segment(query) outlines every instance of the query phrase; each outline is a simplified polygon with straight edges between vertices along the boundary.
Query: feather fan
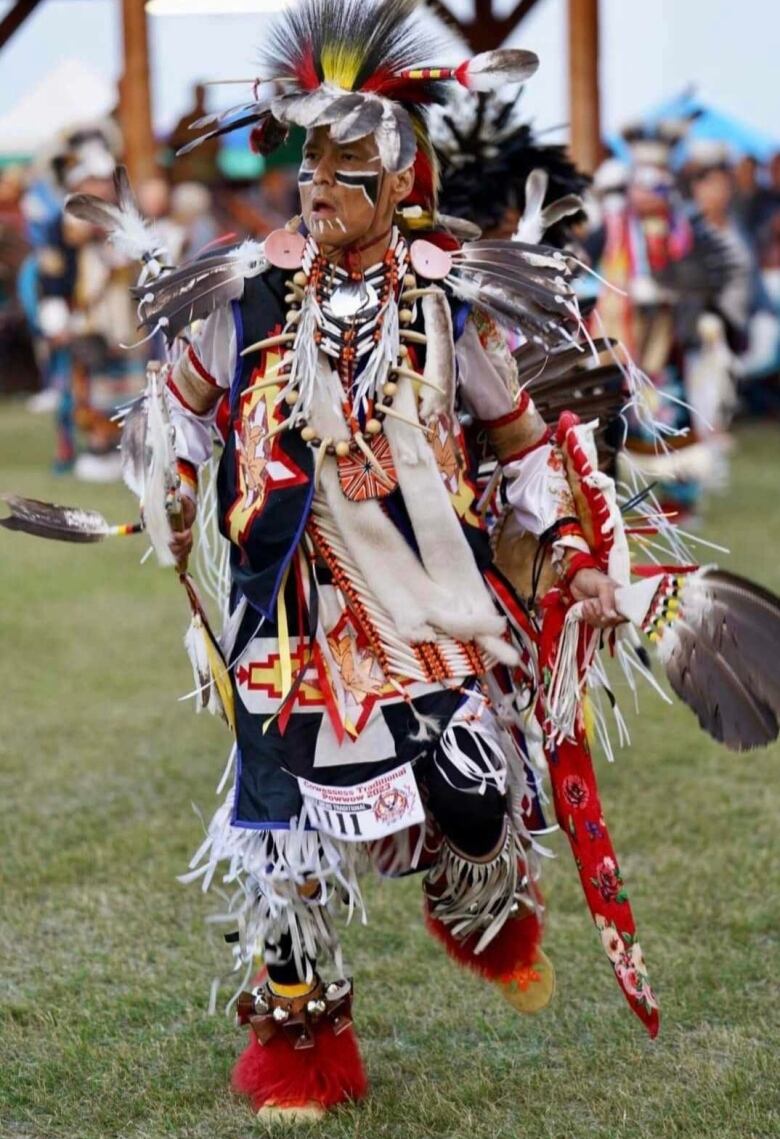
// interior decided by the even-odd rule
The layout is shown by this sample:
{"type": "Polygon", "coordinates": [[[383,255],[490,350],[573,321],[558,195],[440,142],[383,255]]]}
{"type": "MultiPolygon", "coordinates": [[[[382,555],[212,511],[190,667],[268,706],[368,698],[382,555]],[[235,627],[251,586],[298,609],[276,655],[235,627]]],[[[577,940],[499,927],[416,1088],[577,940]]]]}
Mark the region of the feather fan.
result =
{"type": "Polygon", "coordinates": [[[269,268],[269,262],[265,259],[262,244],[249,239],[237,247],[195,260],[155,280],[130,291],[138,303],[139,322],[150,330],[162,329],[169,343],[194,320],[206,319],[216,308],[241,298],[246,279],[257,275],[269,268]]]}
{"type": "Polygon", "coordinates": [[[518,382],[531,396],[538,412],[550,427],[555,427],[562,412],[571,410],[584,422],[598,421],[595,437],[600,468],[605,469],[613,459],[615,451],[615,425],[626,401],[625,382],[620,367],[609,358],[610,343],[598,339],[593,345],[596,360],[606,359],[607,363],[594,363],[594,355],[578,346],[572,346],[546,351],[538,345],[526,343],[513,354],[518,368],[518,382]]]}
{"type": "Polygon", "coordinates": [[[780,642],[780,599],[759,585],[737,575],[712,567],[678,577],[667,575],[651,578],[618,592],[618,606],[624,614],[643,628],[653,641],[674,692],[694,711],[703,729],[731,749],[740,751],[767,745],[777,739],[780,728],[780,672],[777,665],[777,646],[780,642]]]}
{"type": "Polygon", "coordinates": [[[541,345],[547,350],[571,343],[573,334],[579,324],[576,296],[569,280],[573,275],[570,263],[561,252],[547,246],[535,246],[515,241],[486,240],[466,243],[452,254],[452,267],[445,281],[455,295],[483,309],[500,322],[522,333],[531,341],[541,345]]]}

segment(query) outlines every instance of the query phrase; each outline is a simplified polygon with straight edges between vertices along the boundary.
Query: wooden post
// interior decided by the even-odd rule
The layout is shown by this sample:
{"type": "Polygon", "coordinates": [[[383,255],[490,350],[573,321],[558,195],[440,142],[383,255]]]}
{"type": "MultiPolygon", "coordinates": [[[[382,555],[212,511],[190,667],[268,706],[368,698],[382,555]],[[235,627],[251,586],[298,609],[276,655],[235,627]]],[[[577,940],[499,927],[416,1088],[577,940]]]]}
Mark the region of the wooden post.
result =
{"type": "Polygon", "coordinates": [[[156,171],[156,149],[152,123],[147,18],[144,0],[122,0],[123,39],[124,47],[124,71],[119,83],[119,118],[124,140],[124,157],[131,179],[135,183],[153,176],[156,171]]]}
{"type": "Polygon", "coordinates": [[[602,153],[600,122],[599,62],[599,0],[569,0],[569,20],[568,35],[569,47],[571,151],[576,164],[586,172],[592,173],[601,161],[602,153]]]}

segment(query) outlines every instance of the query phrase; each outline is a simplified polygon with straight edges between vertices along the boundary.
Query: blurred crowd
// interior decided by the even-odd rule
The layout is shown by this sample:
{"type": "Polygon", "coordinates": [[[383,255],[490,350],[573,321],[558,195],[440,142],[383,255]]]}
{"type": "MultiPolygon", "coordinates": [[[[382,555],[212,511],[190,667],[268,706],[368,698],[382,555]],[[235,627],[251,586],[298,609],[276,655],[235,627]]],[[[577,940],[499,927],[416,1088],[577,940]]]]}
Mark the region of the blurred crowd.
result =
{"type": "Polygon", "coordinates": [[[752,155],[733,155],[728,145],[715,139],[687,139],[691,119],[632,125],[623,131],[624,157],[609,157],[595,173],[587,217],[576,234],[585,261],[599,274],[584,277],[592,295],[591,330],[621,344],[651,384],[640,389],[624,418],[620,467],[626,479],[634,472],[655,485],[661,502],[679,522],[696,519],[706,494],[727,487],[732,423],[736,415],[775,416],[780,412],[780,276],[778,254],[780,227],[780,153],[763,168],[752,155]]]}
{"type": "MultiPolygon", "coordinates": [[[[733,414],[777,415],[780,360],[780,152],[765,165],[716,141],[688,145],[682,162],[671,160],[680,138],[673,130],[639,127],[624,132],[631,155],[606,159],[585,193],[585,208],[568,227],[564,240],[597,272],[583,279],[583,302],[590,303],[592,329],[623,343],[656,384],[672,393],[666,408],[669,441],[690,443],[703,435],[724,440],[733,414]],[[694,406],[687,419],[679,414],[680,403],[694,406]]],[[[122,143],[114,121],[78,125],[58,138],[28,166],[0,168],[0,393],[27,392],[30,411],[49,413],[56,425],[55,468],[89,480],[118,477],[114,411],[142,388],[145,363],[161,351],[160,343],[141,340],[129,291],[138,273],[95,230],[63,213],[66,196],[85,192],[112,201],[114,166],[122,160],[122,143]]],[[[220,242],[263,236],[297,212],[295,143],[261,171],[241,167],[226,175],[220,139],[212,139],[172,162],[173,153],[192,139],[192,127],[206,112],[204,87],[194,89],[193,105],[164,143],[158,172],[134,186],[141,212],[154,223],[171,265],[220,242]]],[[[490,222],[475,216],[474,202],[463,202],[464,214],[497,235],[511,235],[522,212],[522,202],[507,195],[505,178],[490,203],[490,222]]],[[[700,473],[694,451],[687,451],[675,481],[696,486],[700,473]]],[[[455,162],[454,195],[464,188],[464,167],[455,162]]],[[[479,168],[479,192],[498,184],[479,168]]],[[[636,448],[642,452],[641,422],[634,430],[636,448]]]]}
{"type": "MultiPolygon", "coordinates": [[[[52,416],[55,424],[54,469],[73,472],[84,480],[107,481],[119,477],[115,411],[141,390],[146,362],[162,352],[162,344],[141,339],[129,288],[136,283],[138,267],[127,262],[97,230],[62,211],[67,196],[83,193],[114,201],[114,169],[123,159],[121,137],[112,117],[104,120],[75,126],[56,139],[26,167],[0,168],[0,394],[28,392],[29,411],[52,416]]],[[[268,234],[296,212],[296,170],[289,162],[265,169],[259,179],[251,168],[226,177],[217,144],[207,143],[173,162],[174,152],[193,138],[189,126],[205,114],[203,86],[194,89],[193,105],[162,146],[157,172],[133,186],[141,214],[153,223],[168,264],[177,264],[218,242],[268,234]]]]}

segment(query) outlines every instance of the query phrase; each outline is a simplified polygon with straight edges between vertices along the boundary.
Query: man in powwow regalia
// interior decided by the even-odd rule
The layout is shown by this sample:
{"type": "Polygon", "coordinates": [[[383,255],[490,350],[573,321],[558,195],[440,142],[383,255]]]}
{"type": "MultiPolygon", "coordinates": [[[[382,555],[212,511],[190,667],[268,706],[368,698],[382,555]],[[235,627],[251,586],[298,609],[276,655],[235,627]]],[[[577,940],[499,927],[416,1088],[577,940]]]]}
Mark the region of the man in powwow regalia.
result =
{"type": "MultiPolygon", "coordinates": [[[[234,888],[224,917],[239,972],[238,1015],[250,1034],[232,1081],[261,1114],[305,1118],[366,1094],[337,929],[338,913],[363,913],[360,874],[422,872],[426,927],[458,963],[487,979],[519,1012],[539,1012],[554,994],[553,967],[542,950],[543,900],[539,882],[540,778],[547,772],[555,814],[570,842],[590,912],[623,994],[653,1037],[660,1021],[592,769],[586,721],[609,743],[597,698],[608,682],[595,654],[603,636],[631,678],[644,668],[636,626],[654,641],[671,683],[712,735],[738,750],[777,738],[780,689],[774,662],[780,631],[780,604],[769,593],[721,570],[697,569],[647,492],[619,505],[613,482],[599,470],[598,435],[564,407],[569,391],[582,410],[609,408],[624,365],[604,362],[611,345],[587,337],[573,291],[574,259],[553,247],[516,240],[457,240],[463,225],[438,213],[436,165],[424,111],[457,82],[479,92],[526,80],[537,57],[522,51],[488,52],[454,69],[423,64],[433,54],[414,21],[412,0],[305,0],[282,15],[270,39],[250,101],[209,123],[208,138],[251,123],[253,146],[265,154],[282,143],[293,124],[307,130],[299,174],[301,215],[260,243],[211,251],[172,272],[118,174],[118,209],[82,195],[67,208],[105,229],[145,264],[136,296],[143,325],[166,334],[171,358],[150,373],[146,398],[130,412],[123,436],[124,475],[143,500],[145,525],[160,560],[176,561],[194,613],[188,644],[205,707],[222,712],[235,732],[232,789],[210,824],[186,878],[234,888]],[[228,614],[218,646],[184,566],[196,521],[216,516],[230,553],[228,614]],[[668,564],[631,567],[627,534],[669,542],[668,564]],[[217,435],[223,444],[215,485],[206,475],[217,435]]],[[[5,526],[51,537],[93,541],[120,530],[96,515],[11,496],[5,526]]],[[[547,218],[537,193],[535,228],[547,218]]]]}
{"type": "MultiPolygon", "coordinates": [[[[266,240],[267,268],[246,280],[240,300],[215,307],[168,379],[183,476],[187,484],[209,454],[212,423],[221,424],[225,449],[219,474],[220,526],[232,545],[233,639],[237,742],[234,788],[213,820],[194,872],[212,875],[223,860],[242,889],[238,919],[243,961],[262,953],[268,980],[239,999],[239,1014],[253,1029],[234,1079],[259,1107],[322,1108],[363,1093],[364,1079],[349,1015],[351,985],[343,979],[334,910],[361,906],[358,873],[369,863],[390,874],[423,867],[427,926],[460,962],[496,983],[517,1008],[536,1011],[553,995],[553,969],[540,948],[543,915],[532,832],[544,827],[536,796],[535,647],[529,614],[494,564],[460,415],[469,416],[501,466],[506,501],[532,535],[567,595],[586,602],[594,626],[615,623],[614,586],[589,548],[559,448],[524,392],[495,318],[515,320],[540,347],[567,341],[573,330],[564,262],[515,250],[474,252],[495,275],[478,295],[466,252],[436,219],[436,172],[422,107],[441,98],[451,71],[413,68],[427,52],[406,3],[307,3],[284,15],[269,42],[262,77],[282,80],[285,91],[254,126],[255,146],[294,123],[307,129],[299,176],[302,221],[266,240]]],[[[461,72],[473,85],[523,79],[537,68],[530,52],[505,52],[478,59],[461,72]]],[[[196,509],[193,491],[176,553],[187,552],[196,509]]],[[[150,296],[144,313],[149,322],[168,310],[150,296]]]]}

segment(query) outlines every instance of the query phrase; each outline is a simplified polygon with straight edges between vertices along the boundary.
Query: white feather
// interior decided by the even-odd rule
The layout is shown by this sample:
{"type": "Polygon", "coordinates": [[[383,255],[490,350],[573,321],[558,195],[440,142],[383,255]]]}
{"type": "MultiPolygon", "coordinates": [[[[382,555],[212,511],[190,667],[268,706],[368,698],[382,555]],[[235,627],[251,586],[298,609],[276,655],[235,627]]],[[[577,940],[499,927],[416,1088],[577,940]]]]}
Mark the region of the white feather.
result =
{"type": "Polygon", "coordinates": [[[162,404],[165,395],[159,385],[159,376],[153,376],[147,394],[146,452],[148,457],[145,473],[143,507],[145,527],[160,566],[171,566],[175,564],[175,559],[169,548],[172,535],[167,509],[167,496],[169,492],[169,477],[175,463],[171,427],[164,412],[162,404]]]}

